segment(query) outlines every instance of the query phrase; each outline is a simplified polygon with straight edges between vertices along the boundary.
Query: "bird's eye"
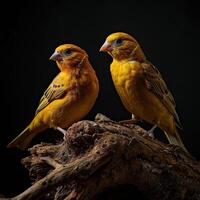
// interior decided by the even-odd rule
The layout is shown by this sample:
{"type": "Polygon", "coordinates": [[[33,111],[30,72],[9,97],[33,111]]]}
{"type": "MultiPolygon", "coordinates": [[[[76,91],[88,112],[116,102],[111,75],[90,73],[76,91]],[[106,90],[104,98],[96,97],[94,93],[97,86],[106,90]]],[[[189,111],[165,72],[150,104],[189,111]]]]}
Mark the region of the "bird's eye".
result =
{"type": "Polygon", "coordinates": [[[120,46],[123,42],[123,41],[120,37],[119,39],[115,40],[115,44],[116,46],[120,46]]]}
{"type": "Polygon", "coordinates": [[[64,52],[65,55],[68,56],[72,53],[72,50],[68,49],[67,48],[64,52]]]}

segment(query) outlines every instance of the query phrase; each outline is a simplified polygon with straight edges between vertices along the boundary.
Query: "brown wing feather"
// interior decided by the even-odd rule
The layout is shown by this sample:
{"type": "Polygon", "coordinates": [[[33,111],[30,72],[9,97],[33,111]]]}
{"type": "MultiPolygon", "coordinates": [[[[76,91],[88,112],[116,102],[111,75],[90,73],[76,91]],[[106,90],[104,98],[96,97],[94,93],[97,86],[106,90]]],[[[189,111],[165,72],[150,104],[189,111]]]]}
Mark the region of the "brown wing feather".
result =
{"type": "Polygon", "coordinates": [[[144,72],[146,84],[148,89],[152,91],[160,100],[165,106],[168,110],[174,117],[177,123],[178,128],[182,128],[178,115],[175,109],[176,106],[175,101],[173,97],[161,75],[157,68],[154,66],[149,62],[147,63],[142,63],[142,65],[144,72]]]}
{"type": "Polygon", "coordinates": [[[67,89],[65,84],[61,78],[61,80],[57,77],[56,77],[44,93],[40,100],[39,105],[36,111],[35,115],[36,115],[47,106],[53,101],[58,99],[61,98],[66,95],[67,89]]]}

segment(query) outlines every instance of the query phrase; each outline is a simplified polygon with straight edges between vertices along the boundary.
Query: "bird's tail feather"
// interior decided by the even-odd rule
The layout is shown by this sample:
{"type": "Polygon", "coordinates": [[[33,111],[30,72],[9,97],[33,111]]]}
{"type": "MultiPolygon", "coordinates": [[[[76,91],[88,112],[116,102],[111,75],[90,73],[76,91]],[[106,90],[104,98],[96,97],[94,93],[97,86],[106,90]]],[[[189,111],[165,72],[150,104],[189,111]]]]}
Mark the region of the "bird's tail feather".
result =
{"type": "Polygon", "coordinates": [[[180,137],[177,131],[177,129],[174,134],[168,134],[166,131],[165,133],[168,140],[170,144],[173,144],[181,147],[185,152],[189,153],[185,146],[184,145],[181,138],[180,137]]]}
{"type": "Polygon", "coordinates": [[[29,127],[26,128],[26,129],[21,132],[18,136],[7,145],[7,148],[10,148],[17,147],[23,150],[27,148],[35,135],[34,133],[30,131],[29,127]]]}

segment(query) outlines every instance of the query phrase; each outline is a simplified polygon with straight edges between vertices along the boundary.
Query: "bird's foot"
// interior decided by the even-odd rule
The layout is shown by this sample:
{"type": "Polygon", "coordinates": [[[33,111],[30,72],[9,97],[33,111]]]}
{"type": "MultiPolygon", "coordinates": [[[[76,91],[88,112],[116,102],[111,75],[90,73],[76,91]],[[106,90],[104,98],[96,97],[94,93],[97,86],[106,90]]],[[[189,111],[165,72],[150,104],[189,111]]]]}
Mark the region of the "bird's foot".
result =
{"type": "Polygon", "coordinates": [[[56,129],[64,135],[63,139],[65,140],[65,136],[67,132],[66,130],[61,128],[62,127],[56,127],[56,129]]]}
{"type": "Polygon", "coordinates": [[[124,124],[134,124],[138,122],[139,121],[141,120],[133,114],[132,115],[132,119],[127,120],[123,120],[119,122],[119,123],[123,125],[124,124]]]}
{"type": "Polygon", "coordinates": [[[154,131],[157,127],[157,125],[155,125],[147,132],[150,137],[154,138],[154,131]]]}
{"type": "Polygon", "coordinates": [[[134,124],[138,122],[138,119],[137,121],[133,119],[128,119],[130,120],[123,120],[118,123],[123,125],[124,124],[134,124]]]}

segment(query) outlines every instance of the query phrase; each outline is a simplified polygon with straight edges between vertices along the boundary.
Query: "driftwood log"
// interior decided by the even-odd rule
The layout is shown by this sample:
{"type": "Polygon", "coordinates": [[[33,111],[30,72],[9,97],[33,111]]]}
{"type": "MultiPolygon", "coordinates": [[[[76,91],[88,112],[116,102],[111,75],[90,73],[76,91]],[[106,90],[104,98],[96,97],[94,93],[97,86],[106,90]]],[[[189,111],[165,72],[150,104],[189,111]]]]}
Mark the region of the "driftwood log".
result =
{"type": "MultiPolygon", "coordinates": [[[[126,185],[131,185],[141,191],[145,199],[164,200],[200,200],[200,163],[176,146],[162,143],[148,135],[147,131],[136,125],[132,124],[126,124],[113,121],[99,113],[94,121],[81,121],[74,124],[69,128],[63,142],[55,145],[51,144],[38,144],[29,149],[30,155],[22,160],[22,164],[28,169],[33,185],[22,193],[15,197],[11,198],[0,198],[2,200],[10,199],[11,200],[74,200],[90,200],[98,199],[98,195],[109,188],[126,185]]],[[[133,196],[129,199],[138,199],[133,196]]]]}

